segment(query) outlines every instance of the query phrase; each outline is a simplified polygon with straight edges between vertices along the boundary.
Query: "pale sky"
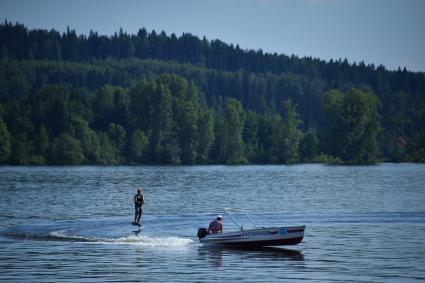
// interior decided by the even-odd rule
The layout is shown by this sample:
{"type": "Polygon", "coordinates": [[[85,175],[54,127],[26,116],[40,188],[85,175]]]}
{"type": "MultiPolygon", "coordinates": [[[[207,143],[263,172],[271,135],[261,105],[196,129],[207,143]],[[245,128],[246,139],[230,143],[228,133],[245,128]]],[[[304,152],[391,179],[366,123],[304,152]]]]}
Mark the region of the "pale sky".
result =
{"type": "Polygon", "coordinates": [[[138,29],[144,27],[149,31],[172,33],[180,35],[184,32],[211,39],[219,39],[227,43],[239,44],[241,48],[281,53],[288,55],[311,56],[327,60],[332,59],[346,58],[351,62],[363,61],[367,63],[381,64],[390,69],[395,69],[401,66],[413,71],[425,71],[425,0],[155,0],[120,0],[68,0],[0,0],[0,19],[21,23],[31,28],[55,29],[64,32],[68,26],[78,32],[87,34],[91,30],[110,35],[122,28],[129,33],[137,33],[138,29]]]}

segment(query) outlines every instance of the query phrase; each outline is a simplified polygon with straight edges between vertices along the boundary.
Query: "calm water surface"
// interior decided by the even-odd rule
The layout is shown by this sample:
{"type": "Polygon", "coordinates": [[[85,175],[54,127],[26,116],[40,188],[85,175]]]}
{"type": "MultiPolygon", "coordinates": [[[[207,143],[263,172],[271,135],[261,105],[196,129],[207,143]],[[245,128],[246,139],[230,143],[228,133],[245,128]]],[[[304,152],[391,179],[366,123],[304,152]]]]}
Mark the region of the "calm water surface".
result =
{"type": "MultiPolygon", "coordinates": [[[[311,281],[322,282],[425,282],[425,164],[383,164],[374,166],[336,166],[314,165],[278,166],[113,167],[92,166],[82,167],[0,167],[0,282],[205,282],[209,281],[278,282],[311,281]],[[256,223],[263,225],[307,225],[304,241],[297,246],[282,248],[269,248],[247,251],[208,248],[199,244],[195,236],[197,228],[205,226],[225,207],[238,207],[248,211],[256,223]],[[144,186],[146,202],[142,218],[144,229],[137,235],[130,223],[133,217],[133,197],[136,187],[144,186]]],[[[225,230],[233,230],[230,219],[224,216],[225,230]]]]}

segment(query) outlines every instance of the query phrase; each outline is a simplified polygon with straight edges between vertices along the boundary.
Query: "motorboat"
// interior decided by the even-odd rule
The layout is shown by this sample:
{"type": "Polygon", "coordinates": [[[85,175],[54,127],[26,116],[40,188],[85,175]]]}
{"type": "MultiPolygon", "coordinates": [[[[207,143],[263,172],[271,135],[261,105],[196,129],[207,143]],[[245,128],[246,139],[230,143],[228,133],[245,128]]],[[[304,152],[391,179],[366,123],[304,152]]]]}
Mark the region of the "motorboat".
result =
{"type": "Polygon", "coordinates": [[[206,228],[199,228],[197,236],[202,244],[209,245],[215,245],[231,247],[248,248],[288,245],[295,245],[300,243],[303,239],[306,226],[274,227],[258,227],[256,224],[247,213],[240,209],[232,208],[225,208],[224,211],[238,228],[238,231],[211,234],[206,228]],[[232,213],[236,213],[235,212],[246,217],[253,226],[253,229],[245,229],[237,220],[232,213]]]}

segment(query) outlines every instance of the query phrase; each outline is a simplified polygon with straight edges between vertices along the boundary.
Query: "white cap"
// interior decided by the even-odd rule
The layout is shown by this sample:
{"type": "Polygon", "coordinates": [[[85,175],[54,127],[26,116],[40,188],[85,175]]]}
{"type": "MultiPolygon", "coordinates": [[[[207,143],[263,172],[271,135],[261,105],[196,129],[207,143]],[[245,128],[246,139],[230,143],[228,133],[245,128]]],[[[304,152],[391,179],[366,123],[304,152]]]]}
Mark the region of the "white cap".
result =
{"type": "Polygon", "coordinates": [[[222,215],[218,215],[217,218],[218,220],[218,218],[222,219],[223,218],[222,215]]]}

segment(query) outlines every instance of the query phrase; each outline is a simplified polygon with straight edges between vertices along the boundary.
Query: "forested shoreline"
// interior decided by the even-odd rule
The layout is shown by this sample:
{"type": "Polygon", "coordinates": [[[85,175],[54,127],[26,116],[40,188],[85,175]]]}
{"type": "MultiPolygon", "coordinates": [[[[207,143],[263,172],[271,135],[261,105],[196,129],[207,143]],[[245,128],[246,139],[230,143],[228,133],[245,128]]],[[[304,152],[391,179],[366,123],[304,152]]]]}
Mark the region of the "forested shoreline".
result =
{"type": "Polygon", "coordinates": [[[23,25],[4,22],[0,27],[0,163],[5,164],[288,164],[304,162],[324,162],[348,164],[366,164],[382,161],[400,162],[404,161],[425,162],[425,75],[421,72],[410,72],[405,69],[394,71],[362,63],[350,64],[345,60],[327,62],[317,59],[264,53],[260,50],[244,50],[217,40],[208,41],[186,33],[179,37],[162,32],[158,34],[141,29],[136,36],[121,31],[113,36],[101,36],[94,32],[87,35],[77,35],[72,29],[62,34],[53,30],[29,30],[23,25]]]}

